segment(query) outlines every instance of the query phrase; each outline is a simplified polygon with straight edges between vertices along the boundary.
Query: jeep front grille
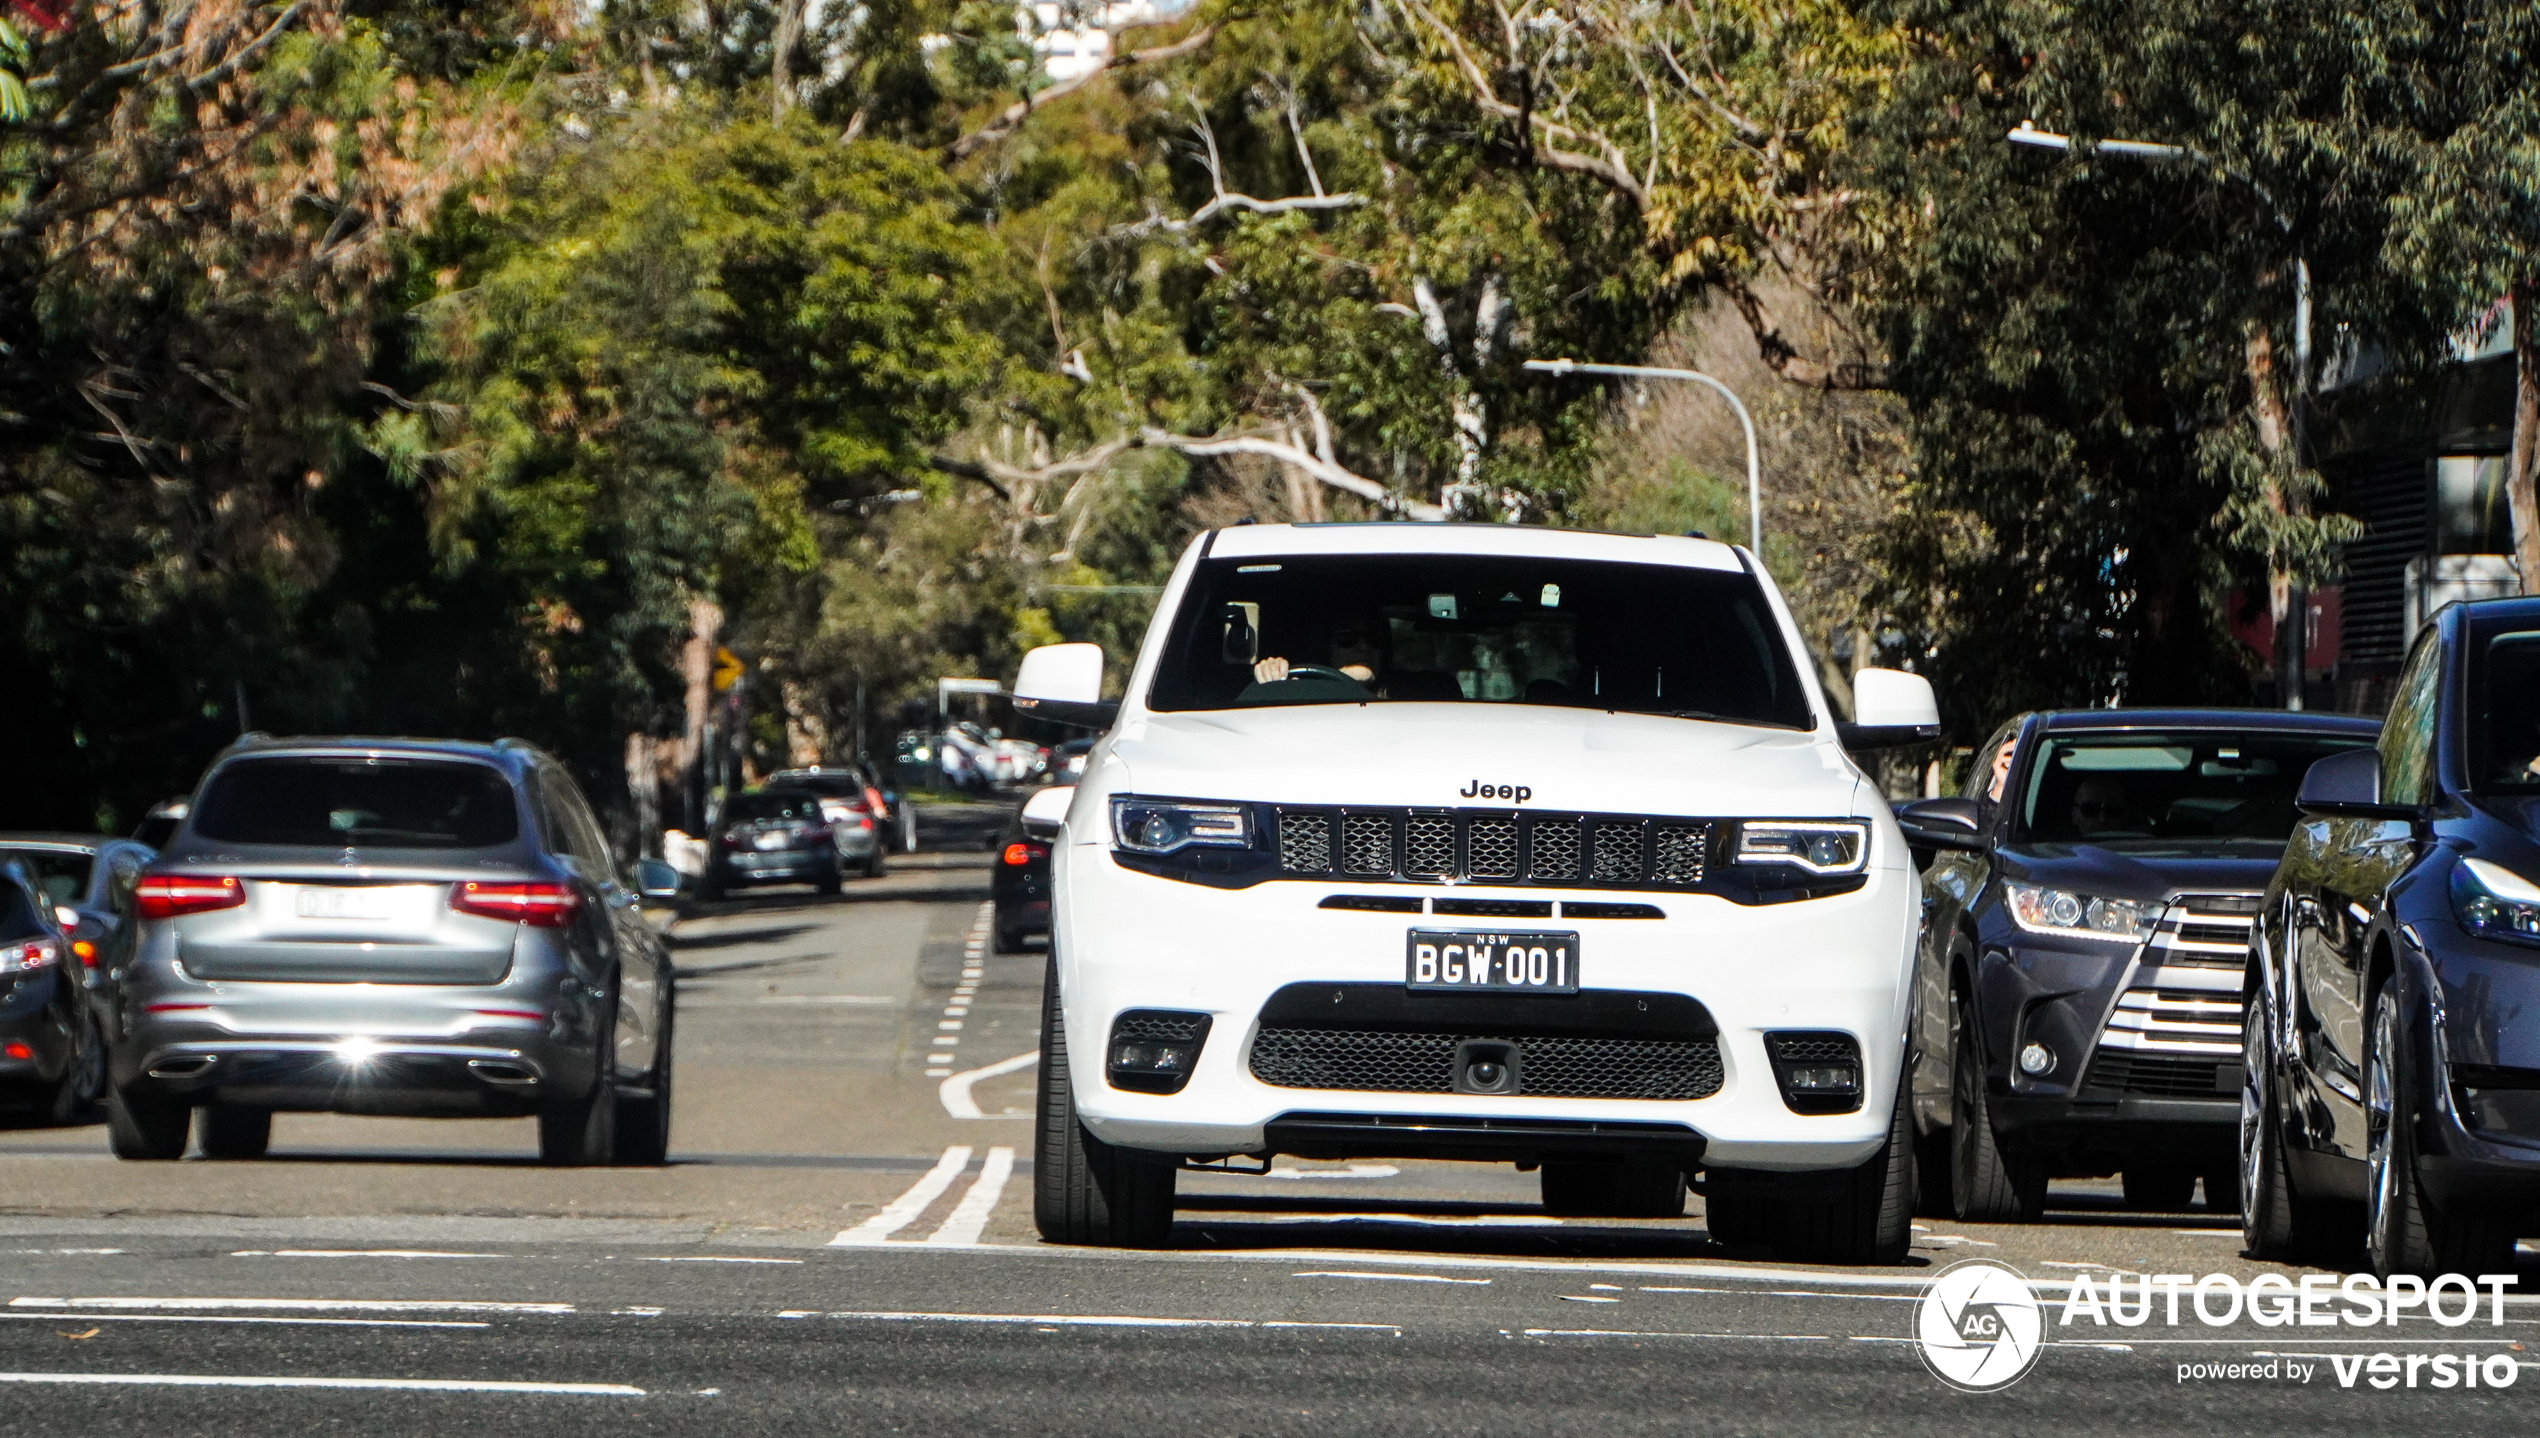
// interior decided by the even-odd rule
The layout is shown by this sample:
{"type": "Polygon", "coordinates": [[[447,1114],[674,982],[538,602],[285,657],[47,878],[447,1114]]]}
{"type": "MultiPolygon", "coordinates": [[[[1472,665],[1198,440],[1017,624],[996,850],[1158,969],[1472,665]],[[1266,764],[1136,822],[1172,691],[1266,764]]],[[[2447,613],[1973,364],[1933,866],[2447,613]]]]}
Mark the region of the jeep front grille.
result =
{"type": "Polygon", "coordinates": [[[1288,877],[1341,876],[1416,881],[1635,888],[1690,889],[1702,886],[1717,825],[1713,821],[1642,815],[1543,815],[1497,811],[1279,807],[1276,812],[1276,846],[1280,871],[1288,877]]]}

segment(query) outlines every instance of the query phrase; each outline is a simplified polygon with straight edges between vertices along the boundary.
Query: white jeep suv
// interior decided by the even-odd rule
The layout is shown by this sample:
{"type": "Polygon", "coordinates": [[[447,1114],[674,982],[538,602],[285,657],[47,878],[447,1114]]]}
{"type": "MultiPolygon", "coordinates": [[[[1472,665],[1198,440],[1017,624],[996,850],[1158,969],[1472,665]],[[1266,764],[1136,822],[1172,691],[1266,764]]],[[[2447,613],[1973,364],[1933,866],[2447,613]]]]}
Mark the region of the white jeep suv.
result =
{"type": "Polygon", "coordinates": [[[1808,1262],[1896,1262],[1905,1255],[1911,1199],[1911,1129],[1899,1089],[1919,907],[1916,876],[1885,801],[1846,751],[1937,734],[1929,684],[1912,675],[1870,669],[1856,683],[1856,725],[1833,721],[1778,591],[1744,550],[1710,541],[1473,524],[1236,527],[1203,535],[1178,564],[1119,702],[1101,701],[1102,654],[1089,644],[1034,650],[1016,684],[1019,709],[1109,731],[1091,755],[1053,854],[1054,932],[1043,1039],[1035,1217],[1056,1242],[1153,1246],[1169,1234],[1177,1169],[1233,1156],[1464,1158],[1539,1166],[1546,1207],[1567,1215],[1681,1215],[1690,1172],[1701,1172],[1713,1238],[1808,1262]]]}

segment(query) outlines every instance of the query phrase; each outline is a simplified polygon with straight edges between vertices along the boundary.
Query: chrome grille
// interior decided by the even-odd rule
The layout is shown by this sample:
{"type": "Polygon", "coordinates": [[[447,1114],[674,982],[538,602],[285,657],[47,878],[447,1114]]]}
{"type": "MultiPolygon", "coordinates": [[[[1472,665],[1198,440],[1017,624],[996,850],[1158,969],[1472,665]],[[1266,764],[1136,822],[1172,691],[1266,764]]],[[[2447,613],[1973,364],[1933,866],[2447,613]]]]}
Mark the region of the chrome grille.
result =
{"type": "Polygon", "coordinates": [[[1562,880],[1574,879],[1579,875],[1580,829],[1576,822],[1564,820],[1538,821],[1531,826],[1532,849],[1530,875],[1539,879],[1562,880]]]}
{"type": "Polygon", "coordinates": [[[2261,901],[2256,895],[2185,895],[2172,902],[2164,912],[2143,953],[2143,963],[2150,966],[2228,969],[2238,973],[2245,968],[2255,913],[2261,901]]]}
{"type": "Polygon", "coordinates": [[[1346,817],[1344,829],[1344,862],[1348,873],[1363,875],[1387,875],[1394,871],[1393,825],[1389,816],[1353,815],[1346,817]]]}
{"type": "Polygon", "coordinates": [[[1407,822],[1404,872],[1423,877],[1446,877],[1455,874],[1454,825],[1450,819],[1442,817],[1413,817],[1407,822]]]}
{"type": "Polygon", "coordinates": [[[1468,822],[1466,831],[1467,847],[1466,874],[1474,878],[1513,878],[1517,876],[1518,830],[1516,820],[1476,818],[1468,822]]]}
{"type": "Polygon", "coordinates": [[[1291,872],[1305,874],[1328,874],[1332,867],[1332,850],[1329,816],[1315,812],[1299,813],[1282,810],[1278,818],[1280,860],[1282,868],[1291,872]]]}
{"type": "Polygon", "coordinates": [[[2131,988],[2120,994],[2099,1041],[2102,1049],[2127,1049],[2237,1057],[2242,1051],[2243,1006],[2238,991],[2163,988],[2131,988]]]}

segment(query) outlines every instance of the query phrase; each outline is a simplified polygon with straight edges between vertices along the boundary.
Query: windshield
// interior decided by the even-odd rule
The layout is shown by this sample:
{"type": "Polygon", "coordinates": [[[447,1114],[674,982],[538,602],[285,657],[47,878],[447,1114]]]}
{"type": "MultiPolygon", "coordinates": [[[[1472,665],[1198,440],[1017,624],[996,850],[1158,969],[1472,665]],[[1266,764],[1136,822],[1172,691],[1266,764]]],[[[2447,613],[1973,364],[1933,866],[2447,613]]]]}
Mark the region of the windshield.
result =
{"type": "Polygon", "coordinates": [[[2049,736],[2041,745],[2027,777],[2021,820],[2026,840],[2084,843],[2137,852],[2266,856],[2279,851],[2296,821],[2294,799],[2309,764],[2328,755],[2369,744],[2368,737],[2219,732],[2151,733],[2130,731],[2049,736]]]}
{"type": "Polygon", "coordinates": [[[2540,632],[2508,632],[2487,636],[2484,644],[2472,643],[2470,751],[2473,757],[2473,789],[2486,794],[2540,794],[2540,632]]]}
{"type": "Polygon", "coordinates": [[[821,816],[818,795],[800,789],[787,791],[744,794],[732,800],[727,817],[729,822],[737,823],[774,820],[816,820],[821,816]]]}
{"type": "Polygon", "coordinates": [[[1751,575],[1670,566],[1495,556],[1395,555],[1205,561],[1175,619],[1148,701],[1158,711],[1376,702],[1447,702],[1538,705],[1663,714],[1796,729],[1812,727],[1811,711],[1765,594],[1751,575]]]}
{"type": "Polygon", "coordinates": [[[430,849],[487,848],[512,842],[518,835],[518,809],[506,776],[486,765],[460,762],[298,758],[246,760],[227,766],[211,781],[191,819],[192,832],[202,838],[243,843],[340,848],[363,846],[430,849]]]}
{"type": "Polygon", "coordinates": [[[95,856],[89,852],[30,849],[0,850],[0,865],[13,861],[19,864],[35,887],[47,900],[56,905],[76,905],[86,895],[95,856]]]}

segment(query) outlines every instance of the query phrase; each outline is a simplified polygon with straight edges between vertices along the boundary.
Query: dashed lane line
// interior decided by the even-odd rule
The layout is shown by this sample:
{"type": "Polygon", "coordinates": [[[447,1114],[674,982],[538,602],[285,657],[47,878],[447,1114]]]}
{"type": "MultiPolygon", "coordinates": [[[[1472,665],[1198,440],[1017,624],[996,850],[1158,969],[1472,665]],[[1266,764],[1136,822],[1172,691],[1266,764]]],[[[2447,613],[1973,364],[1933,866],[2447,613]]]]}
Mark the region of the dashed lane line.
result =
{"type": "Polygon", "coordinates": [[[984,960],[994,911],[993,902],[981,904],[964,941],[964,957],[960,980],[952,992],[937,1027],[943,1034],[933,1038],[926,1059],[928,1077],[943,1077],[950,1072],[958,1042],[958,1035],[984,975],[984,960]]]}
{"type": "Polygon", "coordinates": [[[571,1303],[476,1300],[323,1299],[247,1297],[45,1297],[23,1296],[9,1299],[8,1308],[83,1312],[89,1310],[120,1311],[239,1311],[413,1313],[459,1313],[572,1315],[578,1311],[571,1303]]]}
{"type": "Polygon", "coordinates": [[[79,1385],[261,1388],[486,1393],[623,1397],[647,1397],[647,1390],[623,1384],[568,1383],[467,1380],[178,1374],[125,1374],[0,1372],[0,1383],[43,1385],[79,1385]]]}
{"type": "Polygon", "coordinates": [[[1020,1325],[1055,1328],[1084,1327],[1259,1329],[1323,1329],[1377,1331],[1400,1336],[1402,1327],[1391,1323],[1291,1321],[1113,1315],[1051,1315],[894,1311],[826,1311],[788,1310],[777,1316],[786,1319],[828,1318],[832,1319],[895,1322],[927,1322],[994,1325],[1020,1325]]]}

